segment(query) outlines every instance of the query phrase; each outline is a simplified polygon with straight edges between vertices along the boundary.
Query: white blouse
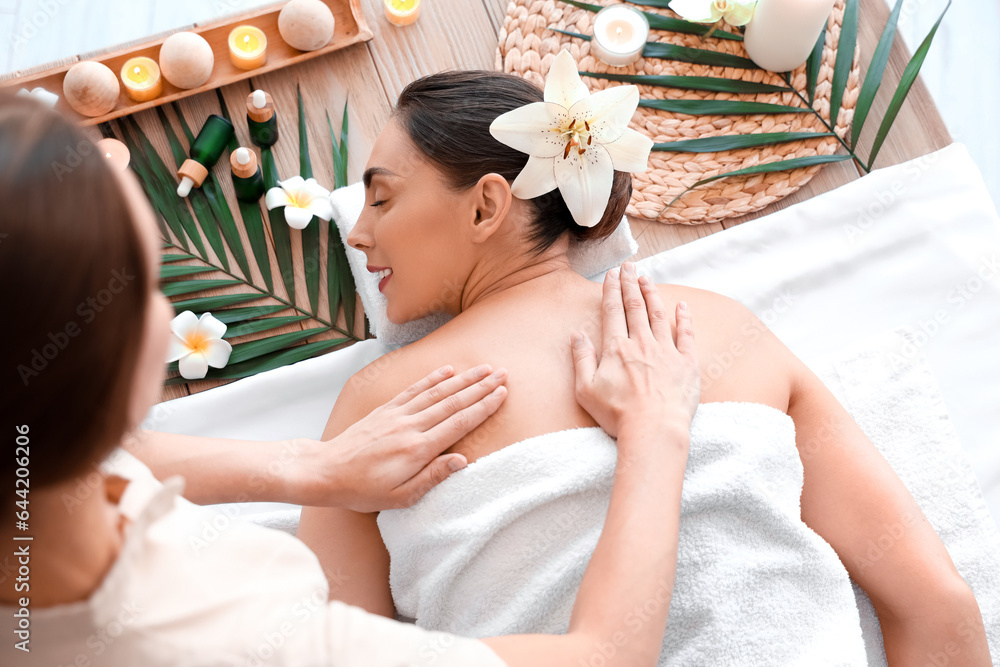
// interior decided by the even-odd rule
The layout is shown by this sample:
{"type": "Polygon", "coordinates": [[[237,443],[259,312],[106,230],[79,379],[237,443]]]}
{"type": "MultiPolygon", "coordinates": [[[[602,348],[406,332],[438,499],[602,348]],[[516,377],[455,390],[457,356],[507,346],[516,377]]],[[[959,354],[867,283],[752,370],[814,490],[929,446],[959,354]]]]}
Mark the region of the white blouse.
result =
{"type": "Polygon", "coordinates": [[[337,601],[328,601],[328,583],[316,557],[302,542],[284,533],[237,520],[222,521],[182,498],[183,478],[174,477],[161,484],[133,457],[119,450],[115,458],[125,457],[134,472],[118,506],[128,521],[122,551],[103,582],[86,601],[30,611],[30,654],[16,649],[14,608],[0,605],[0,663],[7,665],[101,665],[126,667],[257,665],[365,667],[505,667],[500,658],[481,642],[390,620],[337,601]]]}

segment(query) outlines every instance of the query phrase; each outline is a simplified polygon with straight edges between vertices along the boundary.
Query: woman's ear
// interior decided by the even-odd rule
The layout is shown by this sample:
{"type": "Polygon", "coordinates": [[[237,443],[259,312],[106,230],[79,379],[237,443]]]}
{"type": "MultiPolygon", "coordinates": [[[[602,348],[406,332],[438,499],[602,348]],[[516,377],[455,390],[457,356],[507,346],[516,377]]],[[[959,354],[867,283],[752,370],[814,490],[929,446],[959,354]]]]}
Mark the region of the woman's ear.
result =
{"type": "Polygon", "coordinates": [[[490,173],[483,176],[474,188],[475,196],[475,218],[473,222],[472,238],[476,242],[483,242],[490,238],[500,227],[502,223],[506,218],[512,204],[512,196],[509,183],[503,176],[495,173],[490,173]]]}

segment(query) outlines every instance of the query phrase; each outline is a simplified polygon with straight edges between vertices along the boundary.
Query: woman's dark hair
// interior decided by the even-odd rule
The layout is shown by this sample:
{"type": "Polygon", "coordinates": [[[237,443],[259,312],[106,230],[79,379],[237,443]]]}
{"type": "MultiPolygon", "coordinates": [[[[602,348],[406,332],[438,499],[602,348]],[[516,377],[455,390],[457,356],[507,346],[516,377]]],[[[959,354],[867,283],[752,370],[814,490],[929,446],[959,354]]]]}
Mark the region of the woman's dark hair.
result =
{"type": "MultiPolygon", "coordinates": [[[[496,173],[510,181],[514,180],[527,163],[528,155],[502,144],[492,137],[488,128],[498,116],[526,104],[543,101],[543,90],[519,76],[494,72],[465,70],[439,73],[418,79],[408,85],[400,94],[394,113],[418,149],[442,171],[455,189],[460,191],[473,187],[485,174],[496,173]]],[[[544,251],[567,231],[580,240],[605,238],[614,231],[622,219],[631,196],[631,174],[616,171],[609,202],[600,223],[588,229],[576,224],[558,189],[530,200],[537,212],[529,232],[529,239],[538,253],[544,251]]]]}
{"type": "Polygon", "coordinates": [[[109,453],[128,429],[130,398],[151,289],[147,254],[121,182],[103,155],[79,128],[33,99],[0,93],[0,314],[4,322],[0,355],[4,451],[0,457],[1,499],[14,493],[15,438],[28,439],[30,484],[32,489],[86,474],[109,453]]]}

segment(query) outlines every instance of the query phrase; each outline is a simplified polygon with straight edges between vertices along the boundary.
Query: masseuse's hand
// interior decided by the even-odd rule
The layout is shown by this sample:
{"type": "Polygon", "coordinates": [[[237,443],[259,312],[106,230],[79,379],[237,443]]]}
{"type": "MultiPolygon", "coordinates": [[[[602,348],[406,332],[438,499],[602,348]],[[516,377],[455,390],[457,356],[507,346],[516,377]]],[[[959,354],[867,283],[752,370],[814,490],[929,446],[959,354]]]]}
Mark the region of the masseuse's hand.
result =
{"type": "Polygon", "coordinates": [[[481,366],[455,376],[450,366],[438,369],[348,428],[332,441],[322,443],[309,464],[321,467],[309,505],[326,505],[366,512],[410,506],[434,486],[467,464],[465,456],[455,453],[441,455],[444,451],[479,425],[499,408],[506,397],[506,372],[502,369],[495,372],[488,366],[481,366]]]}
{"type": "Polygon", "coordinates": [[[573,351],[576,373],[576,396],[578,401],[609,434],[617,436],[625,421],[651,421],[662,424],[681,424],[687,430],[699,403],[700,391],[700,375],[694,343],[690,312],[685,303],[679,302],[676,309],[676,343],[672,332],[667,311],[657,287],[646,276],[639,278],[633,264],[625,263],[620,271],[610,271],[604,281],[602,347],[599,359],[592,341],[582,332],[573,336],[573,351]]]}

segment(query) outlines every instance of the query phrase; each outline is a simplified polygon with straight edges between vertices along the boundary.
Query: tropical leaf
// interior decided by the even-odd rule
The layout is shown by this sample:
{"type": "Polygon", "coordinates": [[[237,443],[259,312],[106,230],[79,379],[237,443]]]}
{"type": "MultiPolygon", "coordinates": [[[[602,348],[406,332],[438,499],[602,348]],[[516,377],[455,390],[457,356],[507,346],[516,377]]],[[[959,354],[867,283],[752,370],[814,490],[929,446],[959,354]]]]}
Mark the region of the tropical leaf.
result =
{"type": "Polygon", "coordinates": [[[600,73],[580,71],[580,75],[584,76],[640,85],[645,85],[672,88],[744,94],[751,94],[785,92],[795,92],[788,87],[726,78],[668,75],[647,75],[600,73]]]}
{"type": "Polygon", "coordinates": [[[258,333],[309,319],[309,317],[304,315],[297,315],[258,319],[236,325],[228,328],[223,338],[231,338],[258,333]]]}
{"type": "MultiPolygon", "coordinates": [[[[319,355],[352,339],[345,338],[331,339],[298,346],[277,352],[240,363],[227,365],[224,369],[210,369],[205,379],[210,380],[236,379],[246,377],[308,359],[319,355]]],[[[164,384],[169,385],[183,384],[190,381],[180,377],[176,377],[167,380],[164,384]]]]}
{"type": "MultiPolygon", "coordinates": [[[[648,58],[653,58],[713,66],[749,69],[760,69],[752,60],[731,54],[709,50],[686,47],[668,43],[658,42],[647,42],[641,56],[648,58]]],[[[551,28],[549,30],[587,41],[591,41],[592,37],[590,36],[559,29],[551,28]]]]}
{"type": "Polygon", "coordinates": [[[264,317],[287,309],[288,305],[268,305],[266,306],[254,306],[250,307],[234,308],[213,312],[214,317],[224,323],[229,324],[247,321],[256,318],[264,317]]]}
{"type": "Polygon", "coordinates": [[[242,281],[234,279],[201,279],[193,280],[177,281],[161,285],[161,290],[163,294],[169,297],[176,296],[212,289],[218,289],[228,287],[235,285],[242,284],[242,281]]]}
{"type": "MultiPolygon", "coordinates": [[[[283,207],[279,207],[268,211],[268,215],[276,257],[281,278],[284,285],[289,302],[295,303],[294,265],[292,257],[290,229],[285,219],[283,207]]],[[[278,187],[277,169],[272,152],[270,148],[261,148],[261,162],[264,181],[267,188],[278,187]]]]}
{"type": "Polygon", "coordinates": [[[829,133],[805,132],[779,132],[777,133],[767,133],[719,136],[665,143],[655,143],[652,150],[657,151],[702,153],[734,150],[743,148],[763,146],[796,141],[834,136],[829,133]]]}
{"type": "Polygon", "coordinates": [[[846,0],[833,74],[831,88],[830,111],[830,127],[836,127],[843,98],[852,68],[856,46],[859,8],[859,0],[846,0]]]}
{"type": "Polygon", "coordinates": [[[738,100],[680,99],[644,99],[639,101],[639,107],[651,108],[676,113],[682,113],[690,115],[745,115],[795,113],[809,113],[811,109],[767,103],[747,102],[738,100]]]}
{"type": "Polygon", "coordinates": [[[181,266],[167,265],[161,267],[160,276],[161,279],[166,279],[203,273],[215,270],[212,266],[181,266]]]}
{"type": "Polygon", "coordinates": [[[851,145],[856,146],[863,126],[880,85],[890,55],[891,47],[895,37],[899,14],[904,0],[897,0],[877,45],[866,73],[858,98],[852,123],[851,145]]]}
{"type": "MultiPolygon", "coordinates": [[[[704,35],[708,33],[712,26],[708,24],[697,23],[644,11],[643,13],[649,22],[650,28],[687,34],[704,35]]],[[[596,13],[601,10],[603,6],[572,0],[561,0],[567,4],[596,13]]],[[[723,30],[715,30],[710,37],[738,41],[743,41],[742,35],[728,32],[723,30]]],[[[632,3],[636,5],[645,3],[632,3]]]]}
{"type": "Polygon", "coordinates": [[[891,128],[900,109],[917,77],[941,22],[951,5],[950,0],[930,31],[913,55],[905,67],[900,81],[887,109],[878,131],[869,158],[868,167],[870,170],[891,128]]]}
{"type": "MultiPolygon", "coordinates": [[[[356,288],[346,255],[346,251],[335,222],[331,220],[328,226],[327,265],[327,281],[328,301],[332,319],[343,305],[345,315],[345,327],[348,332],[354,332],[356,303],[356,288]]],[[[327,120],[333,148],[333,160],[335,176],[335,188],[347,186],[348,151],[347,147],[348,127],[348,109],[345,101],[339,143],[336,137],[328,113],[327,120]]]]}
{"type": "MultiPolygon", "coordinates": [[[[301,232],[301,239],[302,255],[308,298],[311,311],[315,313],[318,309],[320,281],[320,225],[315,215],[301,232]]],[[[300,175],[304,180],[314,177],[309,152],[306,119],[301,87],[297,87],[300,169],[300,175]]],[[[332,312],[331,319],[336,316],[332,312]]]]}
{"type": "Polygon", "coordinates": [[[328,331],[329,327],[314,328],[291,332],[240,344],[234,345],[229,361],[234,364],[288,347],[315,335],[328,331]]]}
{"type": "Polygon", "coordinates": [[[825,45],[827,26],[825,22],[816,43],[806,63],[807,73],[807,89],[810,108],[814,105],[816,88],[818,80],[818,76],[822,62],[825,45]]]}
{"type": "Polygon", "coordinates": [[[197,259],[194,255],[186,254],[164,254],[160,256],[163,263],[167,263],[197,259]]]}
{"type": "Polygon", "coordinates": [[[666,208],[668,208],[689,191],[708,183],[724,178],[735,176],[750,175],[777,172],[852,159],[852,155],[836,154],[834,155],[819,155],[794,158],[762,164],[717,175],[700,180],[675,197],[666,208]]]}
{"type": "Polygon", "coordinates": [[[174,309],[178,313],[188,310],[198,314],[263,298],[267,295],[261,294],[250,294],[240,293],[214,296],[202,297],[173,303],[174,309]]]}

